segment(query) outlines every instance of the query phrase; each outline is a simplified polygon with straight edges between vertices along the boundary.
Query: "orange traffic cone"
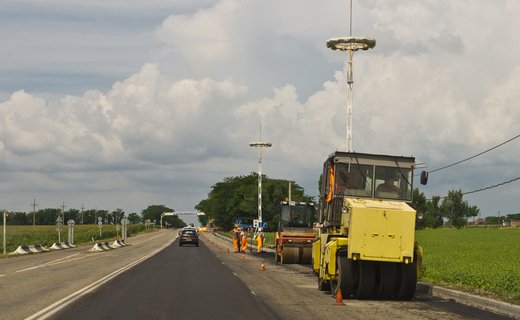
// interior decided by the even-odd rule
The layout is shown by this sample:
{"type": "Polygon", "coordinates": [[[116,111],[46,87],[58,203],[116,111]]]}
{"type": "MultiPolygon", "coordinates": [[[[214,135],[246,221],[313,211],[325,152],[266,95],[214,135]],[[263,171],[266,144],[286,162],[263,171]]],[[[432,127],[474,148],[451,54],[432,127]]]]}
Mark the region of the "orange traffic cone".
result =
{"type": "Polygon", "coordinates": [[[341,288],[338,288],[337,292],[336,297],[335,305],[345,305],[342,298],[341,288]]]}
{"type": "Polygon", "coordinates": [[[260,270],[262,271],[266,270],[265,267],[264,262],[262,262],[261,265],[260,270]]]}

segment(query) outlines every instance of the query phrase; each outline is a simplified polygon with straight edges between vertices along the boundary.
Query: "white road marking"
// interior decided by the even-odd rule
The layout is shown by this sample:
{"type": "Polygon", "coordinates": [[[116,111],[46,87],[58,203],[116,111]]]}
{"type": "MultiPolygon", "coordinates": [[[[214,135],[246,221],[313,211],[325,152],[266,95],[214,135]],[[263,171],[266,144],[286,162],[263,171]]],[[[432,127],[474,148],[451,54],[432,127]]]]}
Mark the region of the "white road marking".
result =
{"type": "Polygon", "coordinates": [[[72,259],[69,259],[69,258],[80,254],[81,253],[76,253],[71,255],[52,261],[36,266],[23,269],[15,271],[17,272],[17,273],[36,269],[44,267],[58,264],[68,262],[73,261],[84,258],[85,257],[80,257],[72,259]]]}
{"type": "Polygon", "coordinates": [[[55,313],[59,311],[78,299],[87,294],[93,291],[113,278],[136,265],[147,259],[151,257],[165,248],[170,245],[174,241],[172,241],[165,244],[165,245],[125,266],[94,282],[56,302],[34,314],[24,319],[26,320],[39,319],[46,319],[55,313]]]}

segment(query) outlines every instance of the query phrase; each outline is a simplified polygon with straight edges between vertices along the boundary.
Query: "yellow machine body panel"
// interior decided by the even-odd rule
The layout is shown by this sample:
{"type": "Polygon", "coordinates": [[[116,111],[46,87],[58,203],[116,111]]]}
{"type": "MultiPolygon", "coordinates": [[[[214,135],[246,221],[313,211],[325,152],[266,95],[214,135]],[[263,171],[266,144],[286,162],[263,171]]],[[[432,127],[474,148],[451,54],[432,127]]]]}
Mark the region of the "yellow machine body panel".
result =
{"type": "Polygon", "coordinates": [[[345,197],[345,207],[349,209],[344,213],[342,218],[344,225],[348,226],[348,236],[349,240],[348,253],[348,258],[356,260],[366,260],[388,262],[398,262],[409,263],[413,262],[416,211],[403,201],[395,201],[372,199],[349,198],[345,197]]]}

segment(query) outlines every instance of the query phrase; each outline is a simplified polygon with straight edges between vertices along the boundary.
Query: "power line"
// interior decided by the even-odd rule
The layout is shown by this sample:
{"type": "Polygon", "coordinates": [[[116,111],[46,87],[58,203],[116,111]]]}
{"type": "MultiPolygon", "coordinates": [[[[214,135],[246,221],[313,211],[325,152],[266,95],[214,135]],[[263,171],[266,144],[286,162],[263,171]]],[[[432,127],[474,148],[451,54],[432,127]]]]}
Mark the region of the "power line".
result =
{"type": "MultiPolygon", "coordinates": [[[[516,177],[518,178],[514,178],[508,181],[502,182],[491,186],[485,187],[471,191],[461,193],[464,195],[481,192],[482,191],[488,190],[501,186],[511,183],[515,181],[520,180],[520,177],[516,177]]],[[[445,196],[443,197],[439,197],[440,199],[444,199],[448,197],[449,196],[445,196]]],[[[433,199],[429,199],[427,200],[431,200],[433,199]]]]}
{"type": "Polygon", "coordinates": [[[520,137],[520,134],[512,138],[495,146],[477,154],[462,160],[456,162],[452,164],[444,166],[440,168],[433,170],[429,171],[429,173],[431,173],[445,169],[456,165],[466,161],[470,160],[479,156],[495,149],[512,141],[520,137]]]}
{"type": "Polygon", "coordinates": [[[481,191],[492,189],[503,185],[511,183],[515,181],[520,180],[520,177],[518,177],[513,179],[512,179],[508,181],[503,182],[495,185],[490,186],[475,190],[467,192],[462,193],[462,195],[463,195],[480,192],[481,191]]]}

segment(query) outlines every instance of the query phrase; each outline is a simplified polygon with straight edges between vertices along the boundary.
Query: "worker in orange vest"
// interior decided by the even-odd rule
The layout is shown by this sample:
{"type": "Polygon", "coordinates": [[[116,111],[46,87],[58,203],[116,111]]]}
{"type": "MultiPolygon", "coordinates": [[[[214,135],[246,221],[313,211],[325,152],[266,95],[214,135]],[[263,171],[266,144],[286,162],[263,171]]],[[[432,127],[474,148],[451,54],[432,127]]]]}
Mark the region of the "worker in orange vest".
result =
{"type": "Polygon", "coordinates": [[[233,229],[229,232],[232,234],[232,238],[234,251],[235,253],[240,252],[239,241],[239,235],[240,231],[239,230],[238,225],[235,224],[233,229]]]}
{"type": "Polygon", "coordinates": [[[263,250],[264,234],[261,227],[260,229],[259,227],[259,232],[256,238],[257,242],[257,253],[262,253],[263,250]]]}
{"type": "Polygon", "coordinates": [[[241,251],[245,253],[247,249],[247,235],[245,231],[243,229],[240,235],[241,239],[241,251]]]}

